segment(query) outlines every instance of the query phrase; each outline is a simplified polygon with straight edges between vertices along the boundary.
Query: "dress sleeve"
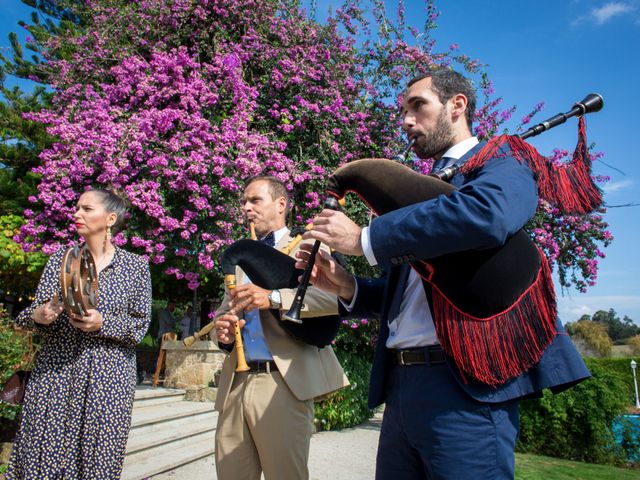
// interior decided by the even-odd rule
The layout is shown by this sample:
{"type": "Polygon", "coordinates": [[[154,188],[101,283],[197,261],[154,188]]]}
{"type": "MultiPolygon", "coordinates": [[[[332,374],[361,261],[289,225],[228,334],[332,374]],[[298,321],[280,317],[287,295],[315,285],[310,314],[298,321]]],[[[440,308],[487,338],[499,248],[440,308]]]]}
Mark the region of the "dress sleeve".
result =
{"type": "Polygon", "coordinates": [[[49,258],[38,284],[34,301],[17,316],[15,320],[16,325],[22,328],[31,329],[35,329],[40,333],[45,334],[56,329],[60,321],[60,315],[55,321],[48,325],[44,325],[38,324],[33,321],[33,314],[37,308],[51,300],[56,293],[57,293],[61,302],[60,277],[60,267],[64,249],[61,249],[49,258]]]}
{"type": "Polygon", "coordinates": [[[130,346],[134,346],[141,341],[148,329],[151,319],[151,280],[149,266],[147,262],[140,260],[137,264],[132,274],[134,278],[132,291],[128,295],[126,311],[118,312],[100,312],[103,317],[103,324],[96,336],[115,340],[130,346]]]}

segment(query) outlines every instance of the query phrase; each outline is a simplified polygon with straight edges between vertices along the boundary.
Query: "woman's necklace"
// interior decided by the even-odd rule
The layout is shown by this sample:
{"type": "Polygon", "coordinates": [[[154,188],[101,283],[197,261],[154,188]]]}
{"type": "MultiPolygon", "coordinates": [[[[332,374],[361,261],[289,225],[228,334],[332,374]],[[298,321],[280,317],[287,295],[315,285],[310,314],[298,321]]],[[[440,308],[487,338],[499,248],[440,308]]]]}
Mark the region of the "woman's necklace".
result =
{"type": "Polygon", "coordinates": [[[96,260],[96,268],[99,272],[100,271],[105,267],[107,266],[109,262],[113,257],[113,255],[115,251],[115,249],[110,251],[103,254],[100,258],[96,260]]]}

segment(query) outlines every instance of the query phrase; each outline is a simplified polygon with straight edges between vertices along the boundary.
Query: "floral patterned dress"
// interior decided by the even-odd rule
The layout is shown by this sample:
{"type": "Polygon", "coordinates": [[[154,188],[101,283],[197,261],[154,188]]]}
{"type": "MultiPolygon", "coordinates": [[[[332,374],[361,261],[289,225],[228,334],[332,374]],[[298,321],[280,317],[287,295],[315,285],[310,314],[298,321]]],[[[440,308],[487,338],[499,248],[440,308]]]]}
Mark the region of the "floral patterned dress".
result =
{"type": "Polygon", "coordinates": [[[136,382],[136,365],[135,346],[145,335],[151,319],[151,283],[148,263],[142,257],[116,248],[113,261],[99,273],[98,310],[103,316],[103,327],[95,332],[85,333],[72,326],[65,311],[49,326],[35,325],[31,317],[36,308],[50,300],[56,292],[62,299],[59,275],[64,248],[49,259],[38,286],[34,303],[18,316],[16,323],[23,327],[34,327],[42,337],[41,348],[26,391],[22,421],[14,444],[6,480],[31,479],[35,480],[52,479],[116,479],[120,478],[131,418],[136,382]]]}

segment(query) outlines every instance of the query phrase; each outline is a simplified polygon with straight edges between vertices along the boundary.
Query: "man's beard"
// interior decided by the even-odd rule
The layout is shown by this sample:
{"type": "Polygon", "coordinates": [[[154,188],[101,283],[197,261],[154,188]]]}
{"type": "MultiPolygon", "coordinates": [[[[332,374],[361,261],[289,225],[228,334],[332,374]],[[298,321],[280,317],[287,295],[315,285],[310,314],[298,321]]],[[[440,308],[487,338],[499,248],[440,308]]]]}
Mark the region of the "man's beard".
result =
{"type": "Polygon", "coordinates": [[[414,150],[417,156],[422,159],[427,159],[443,154],[454,144],[455,138],[452,127],[447,121],[445,108],[443,109],[438,117],[436,125],[434,129],[417,137],[417,141],[414,150]]]}

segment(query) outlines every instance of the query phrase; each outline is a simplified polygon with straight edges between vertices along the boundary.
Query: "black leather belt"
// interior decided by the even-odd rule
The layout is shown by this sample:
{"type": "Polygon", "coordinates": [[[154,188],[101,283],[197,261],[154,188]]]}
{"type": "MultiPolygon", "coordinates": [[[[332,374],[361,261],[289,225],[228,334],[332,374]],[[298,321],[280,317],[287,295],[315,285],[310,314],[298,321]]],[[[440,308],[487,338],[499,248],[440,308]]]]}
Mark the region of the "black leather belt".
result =
{"type": "Polygon", "coordinates": [[[261,362],[248,362],[249,369],[248,373],[266,373],[277,372],[278,368],[274,361],[265,361],[261,362]]]}
{"type": "Polygon", "coordinates": [[[408,349],[391,349],[393,364],[402,366],[419,365],[433,365],[446,363],[446,357],[444,352],[440,346],[430,346],[426,347],[420,347],[408,349]]]}

